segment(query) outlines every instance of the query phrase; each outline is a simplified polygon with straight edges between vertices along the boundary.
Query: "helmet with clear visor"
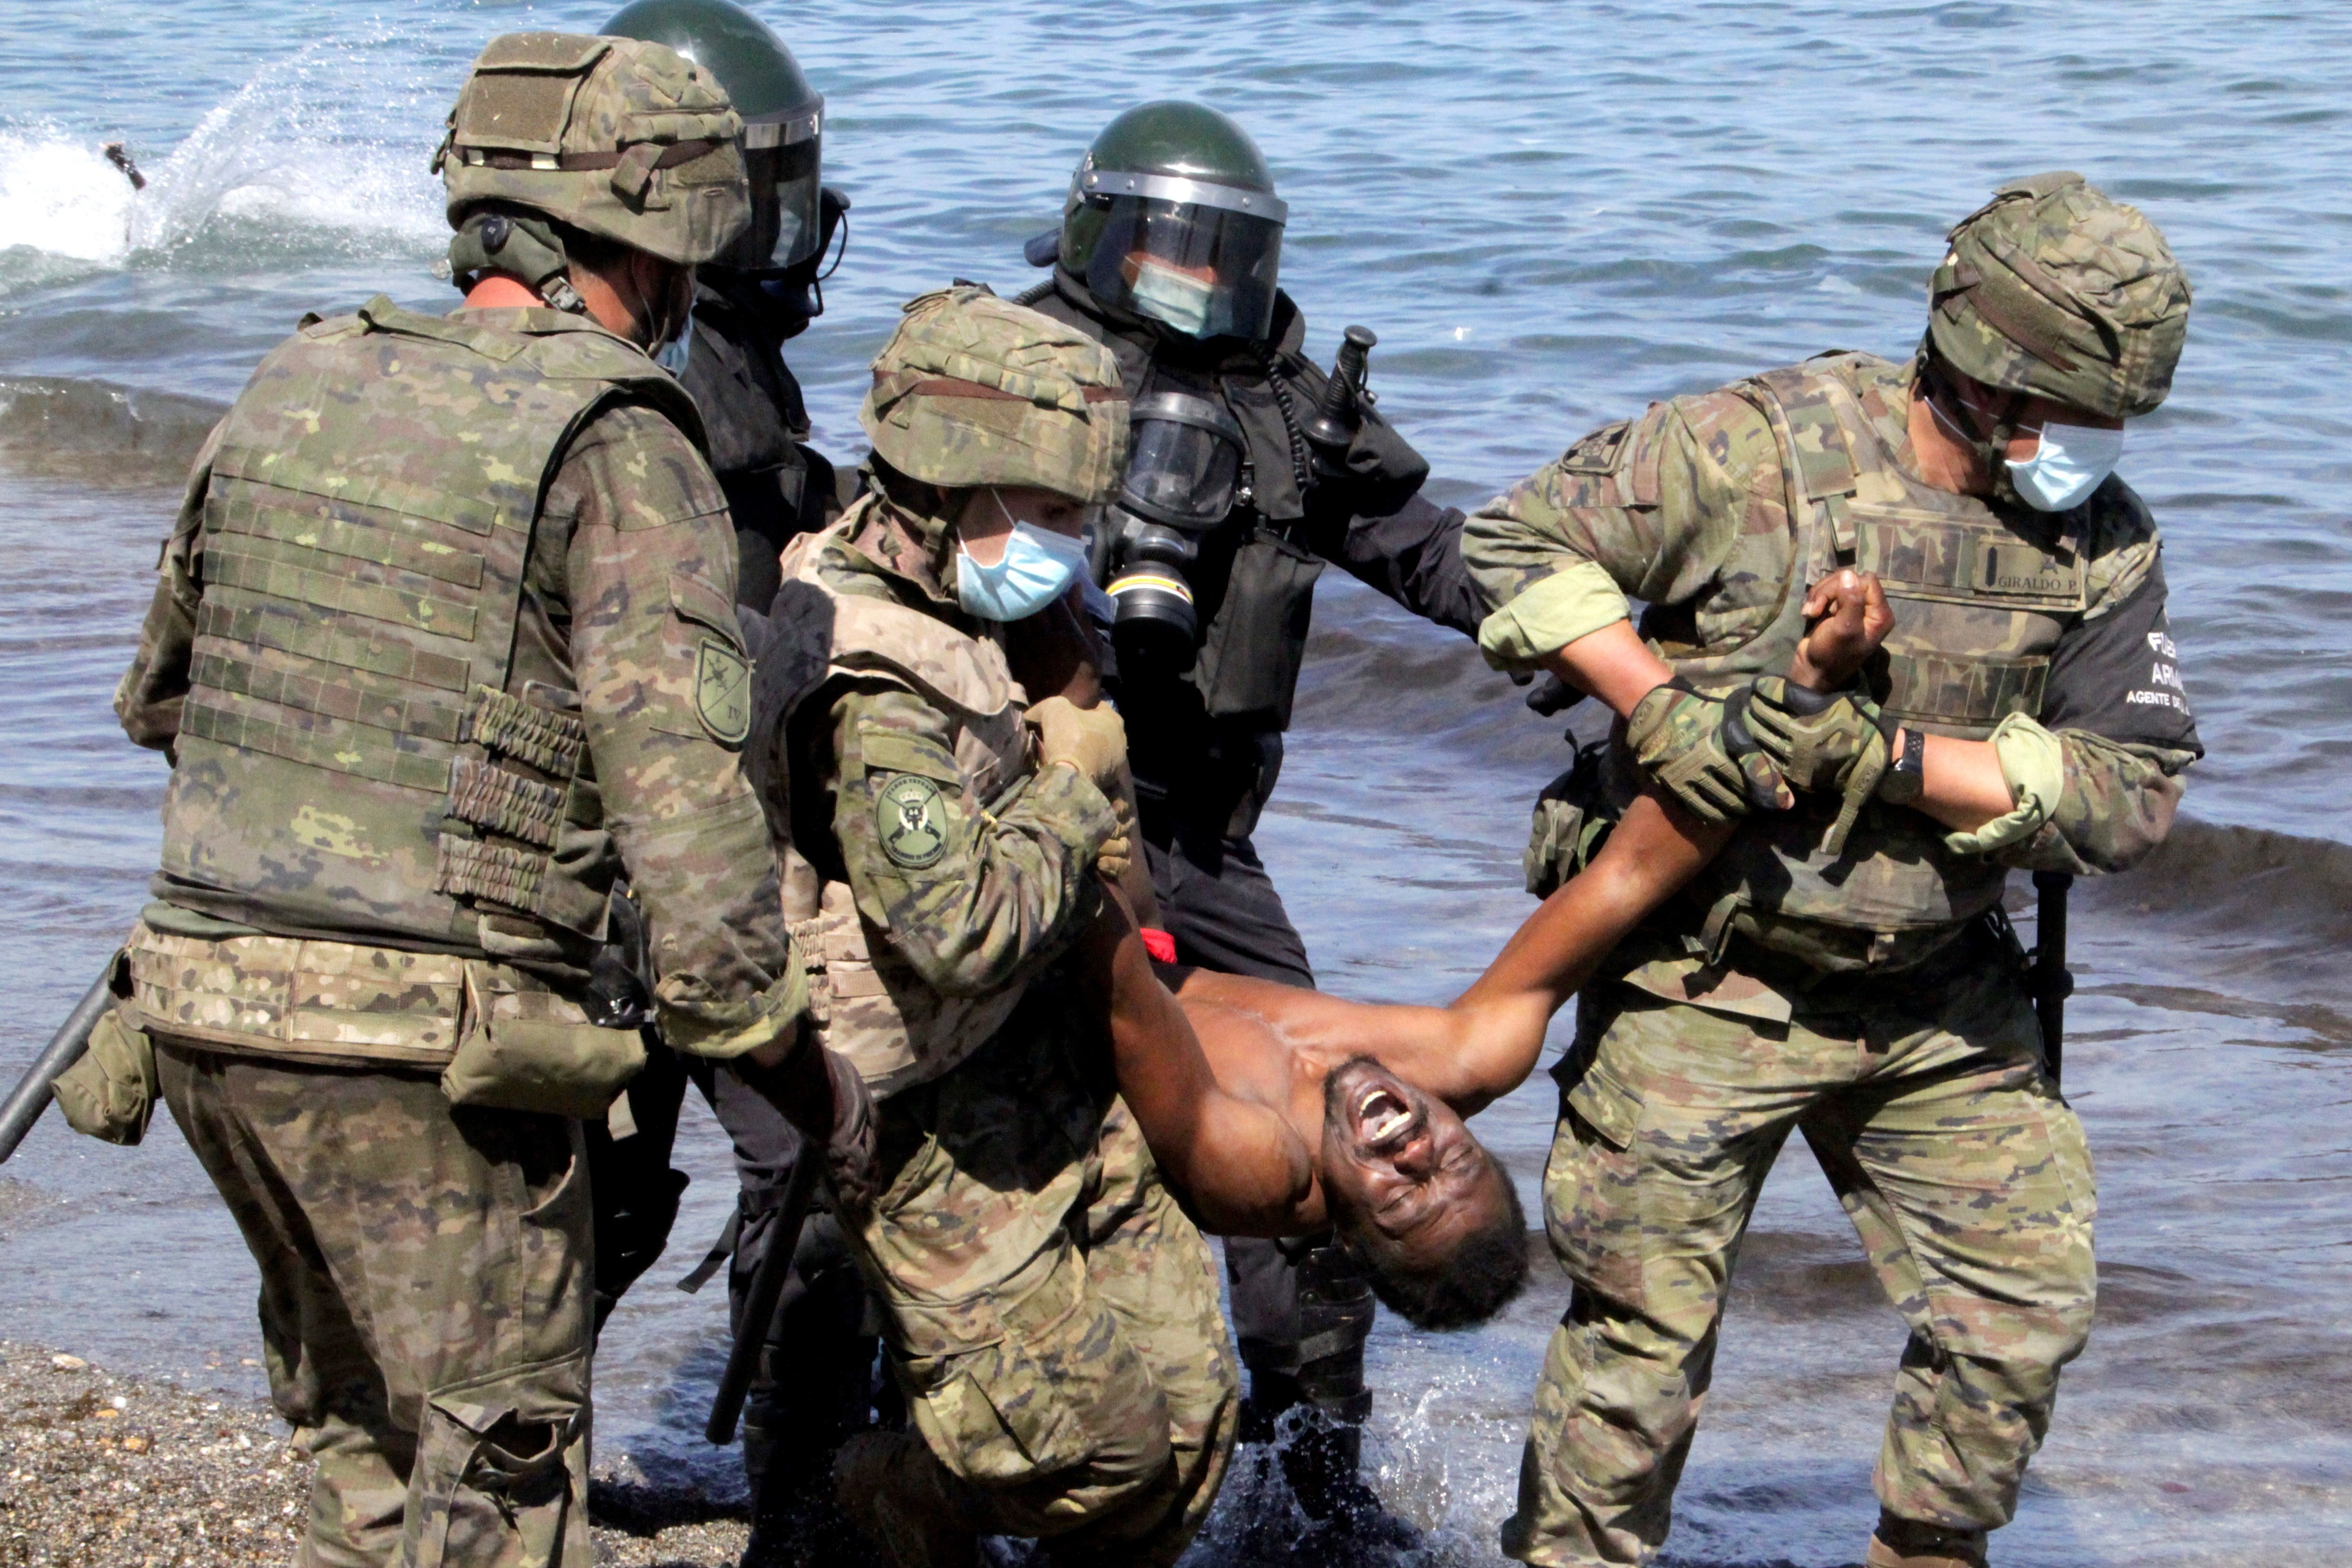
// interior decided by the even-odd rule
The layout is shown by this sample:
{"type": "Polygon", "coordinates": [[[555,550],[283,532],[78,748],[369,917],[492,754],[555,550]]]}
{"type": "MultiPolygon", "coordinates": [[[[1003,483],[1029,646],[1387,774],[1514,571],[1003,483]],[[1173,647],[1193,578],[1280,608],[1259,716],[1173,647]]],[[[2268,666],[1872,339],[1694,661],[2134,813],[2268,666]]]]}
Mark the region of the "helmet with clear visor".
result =
{"type": "Polygon", "coordinates": [[[753,222],[713,263],[743,271],[782,270],[809,259],[824,240],[820,202],[824,98],[810,84],[787,47],[765,24],[730,0],[637,0],[611,17],[602,33],[662,43],[716,77],[746,122],[742,148],[751,189],[753,222]]]}
{"type": "Polygon", "coordinates": [[[1276,195],[1262,153],[1234,121],[1200,104],[1171,100],[1143,105],[1119,116],[1097,137],[1072,178],[1059,248],[1060,264],[1103,304],[1156,321],[1188,337],[1263,340],[1271,330],[1286,205],[1276,195]]]}

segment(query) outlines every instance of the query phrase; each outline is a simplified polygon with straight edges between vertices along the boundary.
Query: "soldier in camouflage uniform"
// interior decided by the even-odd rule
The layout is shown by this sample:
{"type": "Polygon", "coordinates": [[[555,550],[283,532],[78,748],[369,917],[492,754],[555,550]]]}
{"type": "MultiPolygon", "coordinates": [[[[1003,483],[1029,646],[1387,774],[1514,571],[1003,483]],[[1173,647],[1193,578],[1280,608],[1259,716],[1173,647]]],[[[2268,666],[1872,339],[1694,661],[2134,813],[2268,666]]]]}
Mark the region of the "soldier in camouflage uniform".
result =
{"type": "Polygon", "coordinates": [[[590,1204],[577,1115],[597,1115],[641,1057],[635,1032],[596,1027],[583,1004],[616,879],[625,875],[647,910],[662,1032],[682,1048],[750,1064],[832,1150],[853,1192],[862,1090],[805,1042],[805,974],[790,950],[761,810],[740,765],[750,668],[733,609],[734,542],[691,404],[647,354],[680,321],[689,269],[742,226],[746,203],[737,115],[710,82],[667,47],[541,32],[496,38],[474,66],[441,152],[465,309],[431,318],[373,299],[354,315],[309,322],[269,356],[200,453],[118,712],[131,739],[172,755],[162,868],[130,946],[133,1018],[155,1046],[162,1090],[256,1255],[273,1399],[318,1462],[301,1564],[587,1563],[590,1204]]]}
{"type": "Polygon", "coordinates": [[[2043,1067],[2035,1017],[1997,917],[2007,870],[2119,871],[2162,839],[2200,748],[2174,664],[2157,525],[2112,468],[2124,423],[2163,400],[2185,335],[2189,286],[2153,225],[2068,174],[2017,181],[1952,231],[1924,342],[1907,363],[1834,353],[1610,425],[1471,519],[1465,550],[1496,605],[1481,643],[1497,664],[1549,670],[1602,698],[1623,717],[1605,773],[1614,799],[1646,783],[1708,821],[1745,816],[1724,854],[1620,952],[1583,998],[1546,1187],[1549,1232],[1575,1292],[1549,1352],[1506,1551],[1538,1564],[1638,1563],[1658,1550],[1710,1374],[1725,1289],[1759,1187],[1792,1128],[1814,1149],[1911,1332],[1878,1465],[1872,1568],[1982,1568],[1987,1533],[2011,1518],[2023,1469],[2045,1434],[2061,1367],[2082,1349],[2092,1319],[2095,1192],[2081,1128],[2043,1067]],[[1856,688],[1817,712],[1770,677],[1803,629],[1803,585],[1846,563],[1878,574],[1896,626],[1856,688]],[[1627,625],[1626,595],[1649,601],[1640,637],[1627,625]]]}
{"type": "Polygon", "coordinates": [[[811,964],[812,1017],[829,1047],[855,1062],[879,1100],[880,1196],[854,1217],[852,1245],[886,1315],[885,1342],[914,1430],[854,1437],[837,1467],[843,1503],[903,1568],[971,1563],[982,1534],[1043,1537],[1055,1563],[1171,1563],[1198,1529],[1221,1479],[1236,1428],[1237,1383],[1207,1245],[1171,1196],[1115,1088],[1100,1017],[1065,973],[1073,943],[1100,908],[1099,875],[1120,876],[1131,859],[1121,787],[1125,744],[1116,714],[1052,698],[1027,710],[1003,649],[1007,626],[1065,602],[1083,562],[1082,526],[1116,481],[1128,434],[1117,361],[1084,334],[966,285],[916,300],[878,359],[861,419],[874,444],[869,488],[835,525],[791,547],[761,659],[761,693],[747,752],[783,837],[786,913],[811,964]]]}

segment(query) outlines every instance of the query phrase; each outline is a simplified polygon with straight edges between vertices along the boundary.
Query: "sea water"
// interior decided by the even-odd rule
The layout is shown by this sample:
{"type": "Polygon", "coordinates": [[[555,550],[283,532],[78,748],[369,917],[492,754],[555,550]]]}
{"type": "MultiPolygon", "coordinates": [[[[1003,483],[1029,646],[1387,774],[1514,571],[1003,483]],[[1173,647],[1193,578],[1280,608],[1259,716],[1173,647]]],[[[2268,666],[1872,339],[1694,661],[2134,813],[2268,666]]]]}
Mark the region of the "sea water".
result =
{"type": "MultiPolygon", "coordinates": [[[[2352,579],[2346,520],[2352,327],[2352,12],[2229,3],[1412,5],[1394,0],[994,5],[841,0],[823,7],[760,6],[827,97],[825,173],[856,204],[825,316],[791,347],[824,451],[854,461],[865,365],[905,298],[958,276],[1025,288],[1021,240],[1055,224],[1071,168],[1099,125],[1139,100],[1195,97],[1237,116],[1264,147],[1292,211],[1282,269],[1324,359],[1348,322],[1373,326],[1381,407],[1431,460],[1437,500],[1475,505],[1608,418],[1831,347],[1906,353],[1946,229],[2006,176],[2073,167],[2162,225],[2197,289],[2190,342],[2168,405],[2133,426],[2122,468],[2166,527],[2175,636],[2206,745],[2174,840],[2139,873],[2079,893],[2066,1084],[2100,1162],[2101,1312],[1997,1557],[2016,1565],[2342,1562],[2348,1509],[2351,985],[2335,969],[2352,879],[2344,771],[2352,752],[2352,579]]],[[[498,31],[596,26],[604,5],[100,1],[0,13],[0,927],[15,979],[0,1073],[28,1060],[135,913],[156,854],[163,762],[122,742],[110,713],[192,448],[264,352],[306,310],[343,310],[378,291],[426,309],[455,303],[434,268],[446,233],[427,162],[467,60],[498,31]],[[120,138],[151,181],[135,195],[98,148],[120,138]]],[[[1517,867],[1528,802],[1566,750],[1468,647],[1328,573],[1287,766],[1259,841],[1328,987],[1358,997],[1435,1002],[1460,989],[1528,908],[1517,867]]],[[[1774,1173],[1746,1248],[1667,1559],[1687,1565],[1850,1563],[1874,1515],[1868,1480],[1903,1334],[1801,1146],[1774,1173]]],[[[134,1151],[76,1140],[52,1117],[0,1175],[0,1335],[251,1393],[253,1265],[169,1122],[134,1151]]],[[[1543,1343],[1566,1289],[1549,1267],[1503,1321],[1470,1335],[1376,1331],[1370,1452],[1383,1495],[1429,1531],[1433,1561],[1493,1562],[1543,1343]]],[[[671,1251],[614,1319],[599,1364],[599,1468],[727,1498],[740,1480],[698,1433],[724,1344],[721,1304],[671,1289],[732,1204],[724,1141],[692,1105],[679,1158],[695,1177],[671,1251]]],[[[1198,1561],[1279,1561],[1296,1522],[1258,1455],[1245,1453],[1198,1561]]],[[[1534,1201],[1555,1095],[1541,1075],[1476,1123],[1534,1201]]]]}

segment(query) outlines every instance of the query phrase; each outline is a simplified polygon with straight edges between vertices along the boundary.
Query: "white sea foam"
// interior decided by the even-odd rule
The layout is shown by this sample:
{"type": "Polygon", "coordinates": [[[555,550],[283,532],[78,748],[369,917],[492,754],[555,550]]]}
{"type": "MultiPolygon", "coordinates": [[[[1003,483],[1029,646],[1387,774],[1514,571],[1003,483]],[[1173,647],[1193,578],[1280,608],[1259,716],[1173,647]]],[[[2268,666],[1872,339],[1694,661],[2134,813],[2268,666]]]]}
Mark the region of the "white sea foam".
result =
{"type": "Polygon", "coordinates": [[[255,225],[266,237],[298,252],[381,252],[388,242],[404,248],[432,245],[444,232],[437,182],[425,168],[437,130],[422,84],[383,70],[381,50],[365,43],[316,46],[262,68],[245,87],[209,111],[179,145],[144,166],[148,187],[137,193],[100,153],[101,136],[51,121],[0,132],[0,250],[21,247],[44,257],[108,267],[168,261],[186,255],[224,221],[239,226],[239,253],[249,254],[255,225]]]}
{"type": "Polygon", "coordinates": [[[115,262],[126,255],[132,192],[125,178],[105,162],[96,140],[77,141],[54,129],[0,132],[0,233],[8,247],[22,246],[79,261],[115,262]]]}

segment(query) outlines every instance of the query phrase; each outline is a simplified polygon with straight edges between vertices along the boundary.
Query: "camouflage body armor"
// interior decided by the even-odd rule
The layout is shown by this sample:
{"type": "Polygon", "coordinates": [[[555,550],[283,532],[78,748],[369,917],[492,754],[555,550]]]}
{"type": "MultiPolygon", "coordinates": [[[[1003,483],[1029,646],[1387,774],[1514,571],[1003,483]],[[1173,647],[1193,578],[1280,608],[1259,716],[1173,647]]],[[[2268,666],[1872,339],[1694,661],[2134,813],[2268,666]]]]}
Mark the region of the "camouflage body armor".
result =
{"type": "MultiPolygon", "coordinates": [[[[2086,539],[2154,534],[2136,495],[2112,479],[2076,512],[2046,518],[1934,488],[1906,473],[1895,458],[1910,370],[1866,354],[1836,354],[1756,377],[1734,388],[1766,415],[1780,451],[1790,530],[1749,536],[1686,624],[1654,609],[1643,623],[1672,666],[1702,689],[1719,693],[1752,677],[1783,672],[1804,630],[1801,608],[1807,586],[1844,563],[1879,574],[1895,614],[1895,627],[1865,675],[1873,698],[1900,721],[1934,734],[1982,741],[2010,714],[2039,717],[2053,647],[2089,604],[2086,539]],[[2138,513],[2138,528],[2102,525],[2103,508],[2138,513]]],[[[1910,809],[1874,804],[1865,809],[1843,854],[1832,858],[1819,846],[1837,803],[1829,799],[1748,816],[1725,852],[1694,881],[1692,892],[1709,910],[1700,940],[1712,956],[1730,931],[1824,969],[1898,968],[1927,957],[1999,901],[2007,870],[1990,858],[1948,850],[1941,826],[1910,809]]],[[[1612,461],[1604,430],[1591,457],[1612,461]]]]}
{"type": "MultiPolygon", "coordinates": [[[[869,493],[824,532],[798,537],[783,554],[785,595],[803,628],[830,626],[830,645],[808,664],[776,732],[785,732],[799,704],[840,677],[886,683],[909,691],[950,718],[960,781],[941,781],[964,791],[979,806],[992,806],[1028,780],[1034,769],[1024,716],[1026,699],[996,641],[968,637],[934,616],[886,600],[840,593],[824,581],[815,563],[825,542],[856,534],[878,500],[869,493]]],[[[931,989],[891,946],[869,934],[848,883],[827,880],[796,849],[782,851],[785,918],[810,972],[810,1018],[819,1042],[854,1064],[878,1098],[929,1081],[960,1065],[1004,1025],[1027,992],[1024,984],[980,996],[948,996],[931,989]]]]}
{"type": "Polygon", "coordinates": [[[618,858],[605,829],[574,693],[506,688],[539,500],[572,434],[616,397],[645,399],[692,435],[700,429],[689,400],[640,353],[596,332],[533,337],[403,311],[379,297],[352,317],[312,324],[272,354],[225,422],[211,467],[199,544],[204,593],[165,820],[161,891],[174,906],[278,934],[466,955],[580,958],[601,938],[618,858]],[[449,418],[451,407],[494,417],[449,418]]]}

